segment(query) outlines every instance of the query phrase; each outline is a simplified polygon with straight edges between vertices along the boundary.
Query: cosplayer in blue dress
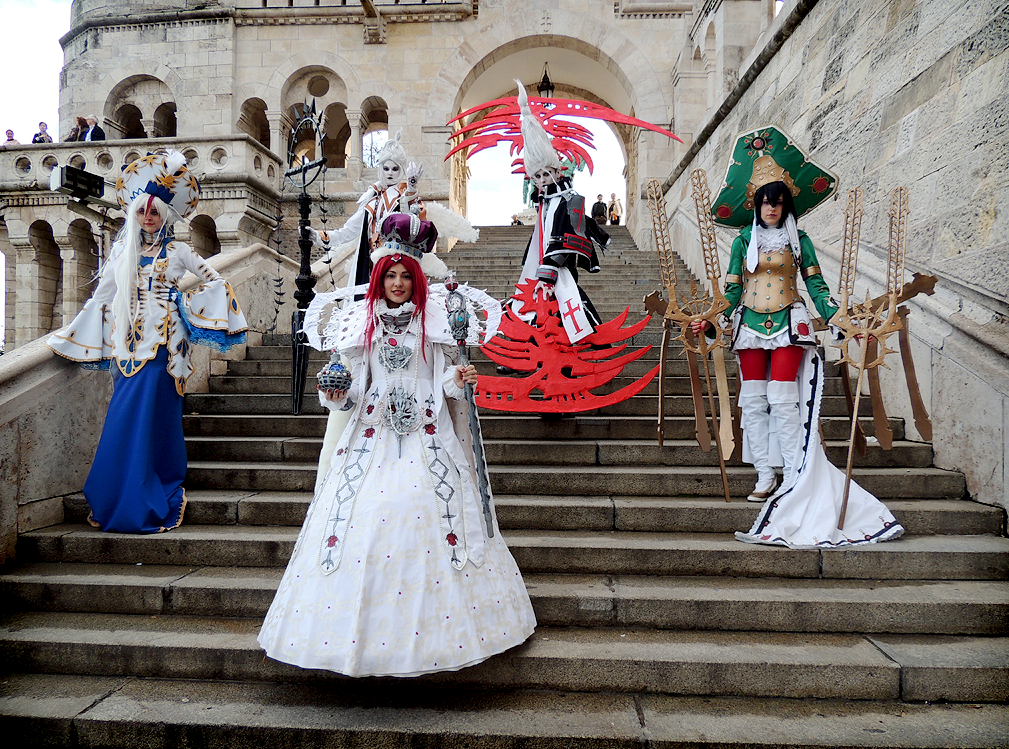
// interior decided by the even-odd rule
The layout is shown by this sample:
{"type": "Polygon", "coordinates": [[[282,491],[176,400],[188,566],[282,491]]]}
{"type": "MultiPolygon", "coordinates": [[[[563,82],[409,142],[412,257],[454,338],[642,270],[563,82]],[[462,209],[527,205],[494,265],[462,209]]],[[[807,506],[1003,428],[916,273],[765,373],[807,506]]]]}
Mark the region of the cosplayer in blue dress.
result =
{"type": "Polygon", "coordinates": [[[187,465],[182,423],[184,386],[192,371],[188,349],[195,343],[225,350],[245,340],[246,321],[229,285],[187,245],[174,241],[169,232],[170,225],[194,211],[199,197],[199,184],[186,167],[183,155],[170,151],[163,155],[150,154],[126,166],[117,183],[117,196],[127,219],[101,272],[96,292],[69,326],[52,335],[47,343],[54,352],[88,367],[113,370],[114,390],[92,467],[83,491],[92,511],[88,521],[105,531],[148,533],[169,530],[181,524],[186,502],[183,486],[187,465]],[[194,290],[180,293],[177,285],[188,270],[205,282],[194,290]]]}

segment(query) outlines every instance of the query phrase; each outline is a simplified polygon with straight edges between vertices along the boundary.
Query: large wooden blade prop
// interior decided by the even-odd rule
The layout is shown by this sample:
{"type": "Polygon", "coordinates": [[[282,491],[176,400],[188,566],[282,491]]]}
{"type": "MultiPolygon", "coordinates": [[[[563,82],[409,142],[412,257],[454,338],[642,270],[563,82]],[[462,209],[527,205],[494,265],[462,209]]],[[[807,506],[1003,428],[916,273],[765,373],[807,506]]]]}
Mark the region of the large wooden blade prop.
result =
{"type": "Polygon", "coordinates": [[[846,211],[845,242],[852,249],[842,260],[841,276],[842,280],[840,310],[834,319],[835,324],[843,333],[843,340],[835,345],[841,349],[842,361],[857,368],[857,381],[854,398],[854,413],[848,451],[843,498],[838,521],[838,529],[843,529],[849,493],[854,453],[854,442],[862,383],[866,371],[885,364],[886,355],[894,351],[886,347],[886,338],[900,330],[901,320],[896,311],[903,270],[903,244],[891,244],[886,299],[876,307],[867,291],[864,303],[854,303],[851,298],[857,264],[858,236],[862,214],[862,188],[855,188],[848,193],[848,207],[846,211]],[[879,349],[879,353],[870,360],[870,338],[875,339],[879,349]],[[858,341],[857,359],[851,357],[849,344],[858,341]]]}
{"type": "Polygon", "coordinates": [[[716,370],[715,383],[727,387],[723,355],[719,366],[719,357],[726,345],[718,319],[729,306],[721,291],[719,263],[710,202],[711,198],[704,170],[697,169],[691,175],[691,184],[698,220],[706,274],[712,293],[700,294],[695,280],[691,279],[689,295],[677,289],[673,252],[667,229],[665,200],[659,181],[653,179],[648,182],[647,191],[663,284],[670,296],[663,318],[678,325],[691,376],[692,395],[695,407],[696,434],[701,449],[710,449],[710,434],[714,434],[726,502],[731,501],[724,459],[733,449],[731,408],[728,391],[720,391],[719,399],[722,404],[723,430],[719,426],[707,353],[712,352],[716,370]],[[700,360],[703,370],[712,427],[709,433],[707,415],[703,415],[703,393],[695,357],[700,360]],[[696,321],[708,322],[715,333],[710,344],[705,334],[695,338],[690,325],[696,321]]]}
{"type": "MultiPolygon", "coordinates": [[[[842,299],[849,298],[853,295],[855,274],[854,270],[857,257],[862,211],[861,191],[859,187],[856,201],[849,192],[845,213],[845,229],[843,238],[842,253],[838,291],[842,299]]],[[[859,421],[856,405],[856,400],[851,384],[851,374],[846,360],[842,358],[838,363],[839,372],[841,376],[847,409],[852,425],[851,443],[860,455],[866,455],[867,442],[859,421]]],[[[827,325],[821,321],[822,329],[827,330],[827,325]]]]}

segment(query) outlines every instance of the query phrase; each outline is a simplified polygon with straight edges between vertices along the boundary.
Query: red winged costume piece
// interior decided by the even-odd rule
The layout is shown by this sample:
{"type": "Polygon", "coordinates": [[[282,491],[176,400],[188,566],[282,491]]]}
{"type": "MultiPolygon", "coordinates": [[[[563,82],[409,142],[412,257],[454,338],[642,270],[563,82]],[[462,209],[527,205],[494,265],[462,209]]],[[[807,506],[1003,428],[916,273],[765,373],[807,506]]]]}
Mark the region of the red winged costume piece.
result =
{"type": "Polygon", "coordinates": [[[669,131],[589,102],[559,99],[528,99],[521,87],[518,96],[492,100],[462,113],[448,124],[482,113],[452,136],[462,138],[446,158],[463,151],[469,157],[504,140],[509,143],[517,173],[524,171],[535,186],[531,200],[537,205],[537,224],[523,260],[522,273],[502,321],[500,333],[483,347],[486,353],[503,371],[527,376],[509,377],[481,377],[475,393],[478,406],[501,411],[570,413],[591,410],[618,403],[640,392],[657,373],[658,367],[613,393],[595,394],[590,391],[607,385],[622,373],[625,366],[643,356],[651,346],[624,353],[627,340],[647,326],[648,317],[624,329],[630,308],[611,321],[602,322],[584,291],[577,284],[579,269],[592,273],[600,271],[593,242],[604,248],[610,239],[594,222],[584,222],[584,199],[572,190],[570,178],[562,173],[560,157],[591,167],[592,133],[582,125],[561,118],[565,114],[633,125],[679,139],[669,131]]]}

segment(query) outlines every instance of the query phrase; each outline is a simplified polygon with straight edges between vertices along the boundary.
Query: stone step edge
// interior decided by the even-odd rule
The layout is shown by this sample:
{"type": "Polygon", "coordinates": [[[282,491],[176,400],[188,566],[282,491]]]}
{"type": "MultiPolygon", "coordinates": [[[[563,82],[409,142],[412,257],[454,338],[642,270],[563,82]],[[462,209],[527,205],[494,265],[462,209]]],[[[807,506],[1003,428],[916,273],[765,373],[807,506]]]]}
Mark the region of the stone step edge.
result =
{"type": "MultiPolygon", "coordinates": [[[[968,702],[1009,700],[1009,646],[1007,638],[885,635],[841,635],[655,631],[630,628],[577,628],[539,627],[525,643],[469,669],[419,678],[417,683],[460,683],[500,689],[541,689],[580,692],[642,692],[689,695],[968,702]]],[[[336,674],[304,670],[264,658],[256,639],[261,622],[254,619],[31,613],[7,616],[0,620],[0,648],[11,671],[85,672],[100,676],[203,678],[207,672],[226,680],[307,681],[344,680],[336,674]]]]}
{"type": "MultiPolygon", "coordinates": [[[[633,575],[528,573],[523,576],[540,623],[556,626],[646,627],[677,630],[856,634],[867,632],[892,634],[1001,635],[1009,618],[1009,585],[996,581],[880,581],[766,578],[726,579],[713,586],[711,578],[633,575]],[[802,623],[792,619],[798,606],[804,607],[802,623]],[[900,617],[891,616],[899,607],[900,617]]],[[[263,617],[278,587],[283,569],[170,565],[70,564],[52,562],[31,564],[0,575],[0,587],[9,610],[163,616],[263,617]]]]}
{"type": "Polygon", "coordinates": [[[731,746],[752,744],[755,737],[788,749],[877,746],[889,736],[893,745],[912,735],[921,749],[946,748],[952,735],[961,749],[985,749],[1009,743],[1009,707],[1002,705],[930,705],[883,701],[845,701],[726,698],[675,698],[644,694],[571,694],[516,691],[493,693],[445,688],[417,693],[411,682],[374,688],[361,684],[358,698],[334,705],[328,685],[296,685],[164,679],[153,680],[15,673],[5,678],[6,696],[0,698],[0,719],[13,746],[68,745],[72,739],[83,745],[177,749],[180,745],[240,749],[256,745],[283,746],[295,749],[321,746],[340,739],[355,746],[476,746],[498,749],[600,749],[639,749],[645,746],[731,746]]]}

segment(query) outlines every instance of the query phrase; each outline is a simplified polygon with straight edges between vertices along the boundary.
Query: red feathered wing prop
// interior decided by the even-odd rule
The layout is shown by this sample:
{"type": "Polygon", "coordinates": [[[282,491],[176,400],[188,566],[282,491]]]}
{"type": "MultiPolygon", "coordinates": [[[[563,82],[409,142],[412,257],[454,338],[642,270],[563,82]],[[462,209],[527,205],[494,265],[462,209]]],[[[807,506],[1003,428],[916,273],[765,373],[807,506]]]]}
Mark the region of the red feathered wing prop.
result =
{"type": "Polygon", "coordinates": [[[515,298],[522,302],[521,313],[536,312],[536,326],[526,323],[507,305],[499,330],[501,334],[488,340],[481,348],[492,361],[528,375],[524,377],[480,376],[475,394],[477,405],[492,410],[541,413],[547,412],[566,413],[587,411],[622,402],[642,391],[658,372],[658,365],[636,381],[612,393],[597,396],[590,391],[610,382],[620,374],[626,365],[638,359],[650,350],[650,346],[623,353],[628,346],[622,343],[638,333],[648,324],[650,316],[626,328],[622,327],[629,313],[629,308],[616,318],[597,327],[594,333],[573,345],[569,341],[559,317],[557,300],[533,299],[534,278],[518,285],[515,298]],[[610,348],[591,348],[609,344],[610,348]]]}
{"type": "MultiPolygon", "coordinates": [[[[679,138],[670,131],[603,106],[580,100],[529,98],[530,110],[537,116],[552,139],[553,146],[559,154],[576,164],[585,164],[592,173],[593,163],[587,149],[593,148],[591,131],[579,124],[563,119],[560,115],[584,117],[633,126],[659,133],[681,142],[679,138]]],[[[446,160],[463,149],[468,149],[467,158],[502,141],[510,142],[510,154],[514,156],[522,152],[523,142],[520,125],[520,110],[516,96],[487,101],[462,113],[449,121],[450,125],[478,112],[484,111],[483,115],[456,131],[452,136],[463,138],[447,153],[446,160]]],[[[523,173],[522,159],[514,159],[513,164],[516,168],[514,173],[523,173]]]]}

